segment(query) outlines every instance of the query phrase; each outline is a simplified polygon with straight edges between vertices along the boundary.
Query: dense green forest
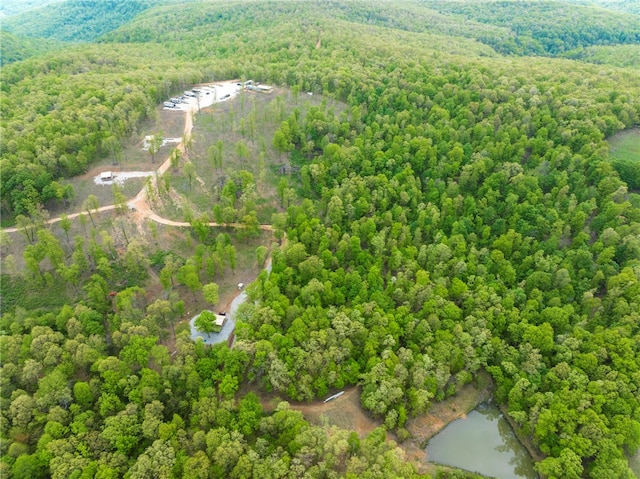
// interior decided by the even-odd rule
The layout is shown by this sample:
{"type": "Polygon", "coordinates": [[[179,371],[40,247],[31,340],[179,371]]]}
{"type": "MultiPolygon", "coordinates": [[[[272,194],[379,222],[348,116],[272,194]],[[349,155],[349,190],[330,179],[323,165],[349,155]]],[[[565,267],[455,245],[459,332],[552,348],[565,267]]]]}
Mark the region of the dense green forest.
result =
{"type": "Polygon", "coordinates": [[[3,22],[3,28],[21,36],[38,37],[68,41],[92,41],[126,23],[143,11],[154,6],[169,3],[176,3],[175,0],[129,0],[125,1],[111,0],[67,0],[53,5],[47,4],[43,6],[22,11],[8,17],[3,22]]]}
{"type": "MultiPolygon", "coordinates": [[[[158,93],[147,97],[156,102],[177,86],[211,77],[211,62],[192,75],[177,73],[182,79],[168,78],[160,72],[185,70],[176,61],[191,61],[188,71],[198,70],[192,62],[203,62],[214,53],[219,76],[239,76],[249,57],[259,70],[266,61],[256,51],[255,41],[268,42],[270,49],[283,49],[285,43],[272,38],[267,31],[274,25],[291,39],[301,34],[287,17],[296,12],[295,2],[273,4],[259,15],[247,11],[241,3],[223,7],[215,7],[216,11],[201,14],[203,5],[169,6],[141,14],[138,20],[105,37],[107,42],[152,42],[160,45],[155,52],[145,51],[143,59],[137,52],[129,52],[140,65],[148,66],[127,77],[127,83],[116,82],[104,75],[108,66],[116,73],[133,63],[111,48],[86,48],[87,58],[73,58],[65,53],[56,59],[35,60],[7,72],[2,86],[3,100],[9,103],[2,120],[5,133],[2,138],[4,185],[2,208],[7,214],[22,214],[30,208],[29,204],[49,201],[53,194],[45,188],[61,175],[75,174],[82,171],[114,141],[118,141],[131,132],[131,126],[146,115],[139,100],[132,99],[131,83],[158,93]],[[60,95],[60,88],[93,88],[95,74],[100,77],[97,82],[111,82],[116,98],[95,106],[110,106],[116,100],[123,108],[109,110],[107,124],[87,135],[83,134],[91,115],[75,118],[65,114],[68,104],[74,111],[78,106],[74,95],[60,95]],[[71,86],[59,75],[44,79],[43,92],[48,98],[32,106],[34,96],[30,94],[29,82],[41,83],[40,76],[47,76],[52,68],[73,76],[71,86]],[[32,170],[29,176],[36,179],[29,185],[19,180],[25,162],[19,159],[18,150],[32,170]],[[238,42],[237,23],[252,21],[255,32],[246,31],[238,42]],[[36,143],[24,129],[38,131],[40,138],[36,143]],[[46,110],[53,102],[59,106],[48,115],[46,110]],[[132,117],[127,111],[132,107],[137,111],[132,117]],[[60,115],[66,118],[61,132],[60,115]],[[22,140],[28,143],[24,149],[18,145],[22,140]],[[12,187],[16,182],[22,184],[17,190],[12,187]],[[23,105],[18,112],[13,104],[23,105]]],[[[338,16],[349,22],[378,25],[394,29],[398,35],[403,31],[435,34],[439,37],[405,35],[404,41],[431,42],[450,53],[472,52],[480,56],[496,56],[495,49],[507,54],[542,53],[539,41],[504,26],[490,25],[439,14],[418,4],[406,4],[401,8],[393,4],[365,5],[360,2],[335,2],[332,6],[338,16]],[[489,46],[484,48],[462,38],[470,37],[489,46]],[[539,46],[532,49],[530,40],[539,46]]],[[[640,34],[640,20],[634,16],[601,13],[592,20],[599,22],[598,30],[591,30],[587,39],[579,31],[577,42],[567,41],[576,57],[589,57],[576,51],[574,47],[601,43],[594,31],[602,33],[614,43],[622,31],[627,33],[626,43],[640,34]]],[[[302,28],[310,35],[319,35],[320,26],[313,27],[312,17],[319,26],[325,9],[309,2],[303,12],[298,11],[302,28]]],[[[531,29],[540,22],[538,17],[566,19],[568,7],[563,4],[544,2],[544,7],[534,7],[530,22],[531,29]]],[[[567,24],[563,21],[549,31],[553,41],[565,41],[567,24]]],[[[279,77],[276,82],[292,84],[293,80],[279,77]]],[[[587,19],[591,17],[592,9],[583,9],[587,19]]],[[[496,8],[503,8],[501,3],[490,3],[496,8]]],[[[85,95],[80,104],[92,97],[85,95]]],[[[430,2],[429,6],[447,6],[430,2]]]]}
{"type": "Polygon", "coordinates": [[[568,58],[576,59],[592,63],[601,64],[608,64],[625,68],[632,68],[640,70],[640,45],[616,45],[614,46],[594,46],[586,48],[580,48],[566,53],[565,56],[568,58]]]}
{"type": "Polygon", "coordinates": [[[482,23],[508,28],[513,34],[513,43],[498,44],[487,41],[492,46],[503,53],[513,53],[543,55],[557,55],[581,46],[640,43],[640,19],[636,16],[593,7],[566,4],[561,2],[545,1],[491,1],[487,2],[441,1],[428,2],[428,6],[442,13],[457,14],[482,23]],[[580,18],[580,22],[575,22],[576,17],[580,18]]]}
{"type": "MultiPolygon", "coordinates": [[[[357,478],[418,477],[418,469],[385,436],[385,429],[400,441],[411,439],[405,424],[487,370],[495,384],[495,396],[540,456],[536,470],[547,479],[634,478],[627,459],[640,448],[640,195],[636,185],[622,180],[609,159],[607,137],[640,125],[640,80],[637,69],[553,56],[640,42],[639,16],[557,2],[292,2],[202,2],[149,8],[99,41],[4,65],[1,74],[2,212],[19,223],[18,233],[2,233],[2,259],[0,475],[14,477],[340,477],[357,478]],[[295,102],[308,93],[341,102],[341,109],[318,106],[280,111],[270,145],[298,171],[276,187],[281,200],[273,217],[272,271],[263,271],[247,290],[251,300],[240,308],[234,348],[193,343],[180,323],[188,300],[203,297],[203,287],[235,271],[235,248],[247,239],[210,232],[205,226],[222,207],[246,211],[255,200],[256,180],[246,172],[234,172],[204,217],[196,219],[181,248],[162,249],[148,236],[125,235],[126,207],[104,230],[95,226],[91,201],[82,206],[92,221],[74,224],[45,225],[46,208],[74,203],[63,177],[80,174],[139,134],[145,122],[157,117],[157,105],[176,92],[212,78],[260,81],[284,88],[295,102]],[[361,386],[361,406],[385,425],[364,439],[352,432],[312,425],[284,401],[268,412],[260,403],[261,396],[309,402],[350,385],[361,386]]],[[[218,160],[216,146],[205,154],[188,149],[191,162],[218,160]]],[[[467,477],[463,471],[420,471],[424,477],[467,477]]]]}
{"type": "Polygon", "coordinates": [[[30,57],[60,49],[63,47],[64,43],[50,40],[21,37],[15,35],[5,30],[0,30],[0,43],[2,46],[0,53],[0,64],[6,64],[25,59],[30,57]]]}

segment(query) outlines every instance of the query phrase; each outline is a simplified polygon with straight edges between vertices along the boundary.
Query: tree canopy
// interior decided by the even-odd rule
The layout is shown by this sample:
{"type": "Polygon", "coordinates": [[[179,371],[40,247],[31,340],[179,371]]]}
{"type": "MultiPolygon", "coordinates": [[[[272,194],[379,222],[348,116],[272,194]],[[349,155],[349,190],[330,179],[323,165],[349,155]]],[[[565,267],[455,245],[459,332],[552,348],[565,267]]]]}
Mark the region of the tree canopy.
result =
{"type": "MultiPolygon", "coordinates": [[[[340,430],[311,425],[284,401],[265,413],[254,391],[309,402],[350,385],[360,385],[362,407],[400,437],[407,437],[407,418],[424,413],[486,369],[495,383],[495,396],[541,456],[537,470],[548,477],[632,478],[626,457],[640,447],[640,201],[633,171],[610,162],[606,137],[640,124],[640,79],[636,70],[555,57],[579,48],[639,42],[640,19],[635,15],[555,2],[270,2],[192,3],[148,9],[94,44],[16,62],[2,69],[2,208],[15,216],[26,243],[20,254],[26,268],[2,279],[14,292],[27,284],[40,291],[60,289],[59,297],[29,309],[11,292],[0,319],[2,372],[1,471],[19,477],[109,476],[150,477],[417,477],[416,469],[379,429],[362,439],[340,430]],[[193,253],[183,255],[148,250],[137,239],[115,248],[108,232],[62,241],[44,226],[43,205],[56,193],[55,179],[81,173],[101,155],[105,137],[127,138],[167,94],[212,76],[218,79],[250,79],[342,102],[342,112],[322,105],[279,117],[269,145],[296,165],[300,174],[274,180],[274,227],[283,244],[273,247],[271,274],[262,273],[247,290],[249,299],[238,313],[235,345],[207,347],[175,332],[175,355],[160,341],[185,311],[174,291],[217,303],[219,277],[237,268],[236,250],[225,235],[210,236],[205,218],[191,217],[193,253]],[[151,299],[145,288],[156,276],[163,288],[151,299]]],[[[238,218],[255,228],[256,179],[245,170],[230,172],[211,211],[226,224],[238,218]]],[[[223,169],[223,142],[200,159],[223,169]]],[[[248,139],[224,145],[244,162],[249,154],[248,139]]],[[[93,198],[84,205],[89,215],[98,208],[93,198]]]]}

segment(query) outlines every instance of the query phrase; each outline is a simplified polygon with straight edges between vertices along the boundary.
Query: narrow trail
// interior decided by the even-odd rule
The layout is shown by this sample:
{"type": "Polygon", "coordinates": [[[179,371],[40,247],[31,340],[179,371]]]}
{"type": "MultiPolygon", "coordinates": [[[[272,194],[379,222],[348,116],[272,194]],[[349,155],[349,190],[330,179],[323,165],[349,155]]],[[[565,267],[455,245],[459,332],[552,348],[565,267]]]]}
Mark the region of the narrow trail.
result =
{"type": "MultiPolygon", "coordinates": [[[[92,214],[108,211],[115,210],[117,205],[113,204],[111,205],[104,206],[91,211],[92,214]]],[[[64,217],[60,216],[45,221],[45,224],[53,224],[61,221],[64,217]]],[[[84,211],[67,215],[65,218],[72,219],[88,213],[84,211]]],[[[19,229],[19,227],[12,227],[8,228],[2,228],[1,231],[9,233],[12,232],[17,232],[19,229]]]]}
{"type": "MultiPolygon", "coordinates": [[[[140,220],[149,219],[157,223],[170,226],[183,227],[190,227],[191,223],[175,221],[160,216],[152,210],[147,200],[147,191],[146,186],[143,186],[133,199],[127,202],[129,209],[135,212],[140,220]]],[[[193,127],[193,114],[197,111],[198,105],[192,105],[190,109],[185,111],[185,124],[183,132],[183,137],[176,147],[184,157],[185,151],[184,139],[190,137],[193,127]]],[[[171,158],[169,154],[164,162],[155,170],[156,174],[151,177],[154,188],[157,188],[157,179],[167,171],[168,171],[171,165],[171,158]]],[[[221,227],[244,228],[245,226],[240,223],[232,223],[224,224],[213,222],[209,222],[207,226],[214,227],[221,227]]],[[[90,211],[92,214],[115,210],[117,205],[111,204],[90,211]]],[[[45,224],[53,224],[61,221],[64,216],[59,216],[45,221],[45,224]]],[[[67,215],[66,218],[71,219],[87,214],[87,211],[84,211],[67,215]]],[[[257,227],[265,231],[273,231],[272,225],[266,224],[262,224],[257,227]]],[[[12,227],[8,228],[4,228],[0,231],[10,233],[19,231],[20,227],[12,227]]]]}

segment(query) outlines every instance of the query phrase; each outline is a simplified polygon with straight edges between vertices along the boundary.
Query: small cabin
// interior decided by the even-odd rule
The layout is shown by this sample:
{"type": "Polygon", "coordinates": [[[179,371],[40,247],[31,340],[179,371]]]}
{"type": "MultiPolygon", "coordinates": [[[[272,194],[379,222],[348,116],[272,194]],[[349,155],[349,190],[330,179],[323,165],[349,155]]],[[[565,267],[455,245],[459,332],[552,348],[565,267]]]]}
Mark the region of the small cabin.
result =
{"type": "Polygon", "coordinates": [[[218,314],[215,314],[215,325],[221,328],[225,325],[227,319],[226,316],[218,314]]]}
{"type": "Polygon", "coordinates": [[[101,172],[100,177],[101,181],[109,181],[113,180],[115,176],[113,172],[111,171],[101,172]]]}

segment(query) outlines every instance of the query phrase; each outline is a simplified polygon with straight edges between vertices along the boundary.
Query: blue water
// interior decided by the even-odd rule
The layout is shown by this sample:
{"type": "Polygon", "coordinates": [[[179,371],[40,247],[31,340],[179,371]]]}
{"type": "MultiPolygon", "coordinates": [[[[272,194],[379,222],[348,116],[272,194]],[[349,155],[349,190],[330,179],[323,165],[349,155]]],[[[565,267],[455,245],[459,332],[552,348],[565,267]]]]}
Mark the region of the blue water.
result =
{"type": "Polygon", "coordinates": [[[528,452],[521,444],[498,408],[489,403],[483,403],[465,417],[452,422],[429,441],[426,449],[428,461],[462,469],[501,479],[538,479],[533,467],[533,462],[528,452]]]}

